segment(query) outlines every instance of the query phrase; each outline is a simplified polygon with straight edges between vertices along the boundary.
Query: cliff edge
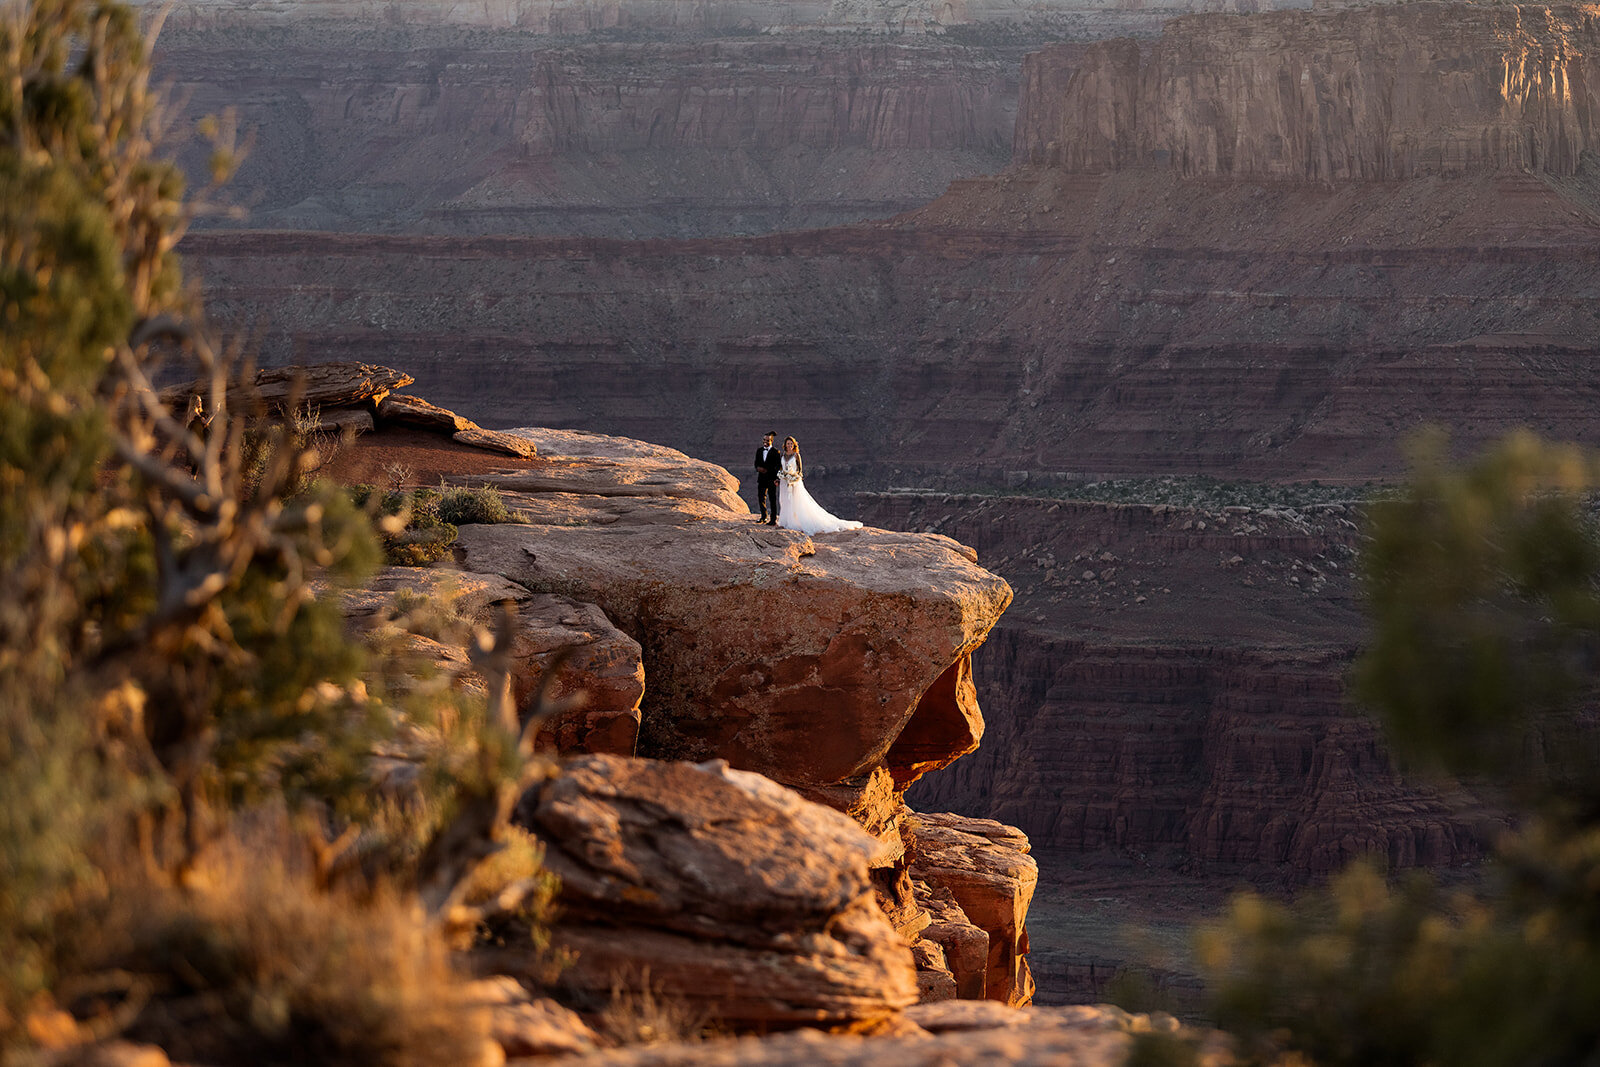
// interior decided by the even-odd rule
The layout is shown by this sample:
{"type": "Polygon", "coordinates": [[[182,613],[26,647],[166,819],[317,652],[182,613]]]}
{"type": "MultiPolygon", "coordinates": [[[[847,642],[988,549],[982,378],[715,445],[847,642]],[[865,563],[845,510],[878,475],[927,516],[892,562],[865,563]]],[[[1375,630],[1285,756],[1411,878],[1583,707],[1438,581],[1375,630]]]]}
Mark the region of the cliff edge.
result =
{"type": "Polygon", "coordinates": [[[1053,47],[1026,58],[1015,138],[1015,160],[1090,172],[1168,166],[1185,176],[1229,176],[1314,181],[1389,180],[1507,170],[1567,176],[1576,172],[1581,154],[1594,146],[1600,91],[1600,8],[1587,5],[1500,5],[1422,2],[1328,11],[1279,11],[1248,17],[1205,14],[1174,18],[1154,44],[1121,39],[1097,44],[1084,55],[1053,47]]]}

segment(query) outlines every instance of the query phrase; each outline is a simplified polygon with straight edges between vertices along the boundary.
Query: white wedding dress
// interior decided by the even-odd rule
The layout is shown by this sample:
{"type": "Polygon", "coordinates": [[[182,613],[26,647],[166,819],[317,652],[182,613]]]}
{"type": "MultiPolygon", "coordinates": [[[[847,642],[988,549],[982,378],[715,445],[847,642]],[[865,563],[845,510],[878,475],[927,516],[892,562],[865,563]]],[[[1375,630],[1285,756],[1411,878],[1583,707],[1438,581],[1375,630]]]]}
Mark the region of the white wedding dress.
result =
{"type": "Polygon", "coordinates": [[[831,514],[813,499],[804,486],[798,456],[784,456],[780,463],[778,502],[778,526],[810,534],[861,528],[863,524],[859,521],[839,519],[831,514]]]}

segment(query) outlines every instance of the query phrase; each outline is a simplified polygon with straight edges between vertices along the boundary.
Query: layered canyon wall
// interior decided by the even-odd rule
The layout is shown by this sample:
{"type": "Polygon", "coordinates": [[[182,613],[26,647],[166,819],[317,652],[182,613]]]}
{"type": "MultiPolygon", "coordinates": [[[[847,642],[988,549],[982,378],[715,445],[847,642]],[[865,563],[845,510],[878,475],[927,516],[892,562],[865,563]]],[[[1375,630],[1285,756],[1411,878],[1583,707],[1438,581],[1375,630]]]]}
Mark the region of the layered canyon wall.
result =
{"type": "Polygon", "coordinates": [[[842,476],[854,487],[991,485],[1012,476],[1162,473],[1359,481],[1403,472],[1402,436],[1427,421],[1445,424],[1469,447],[1523,425],[1560,438],[1599,442],[1600,241],[1587,202],[1533,177],[1419,181],[1392,188],[1199,186],[1166,174],[1125,173],[1095,177],[1027,170],[961,189],[899,224],[742,240],[626,242],[523,238],[456,239],[298,234],[194,234],[184,248],[205,281],[213,316],[257,333],[271,363],[347,358],[411,367],[431,397],[478,410],[491,425],[575,425],[661,441],[741,471],[756,440],[777,421],[800,438],[822,488],[842,476]]]}
{"type": "MultiPolygon", "coordinates": [[[[156,59],[193,116],[234,110],[253,143],[231,191],[250,227],[463,233],[551,233],[638,236],[760,232],[886,216],[936,197],[954,179],[998,170],[1009,158],[1021,46],[970,47],[925,40],[735,37],[704,39],[548,39],[531,33],[430,25],[256,22],[218,27],[177,25],[164,33],[156,59]]],[[[203,174],[210,149],[193,143],[184,154],[188,171],[203,174]]],[[[236,225],[242,220],[216,218],[202,223],[236,225]]]]}
{"type": "Polygon", "coordinates": [[[1043,848],[1172,855],[1189,871],[1253,871],[1298,878],[1332,873],[1359,855],[1377,854],[1392,868],[1452,865],[1477,859],[1487,838],[1483,817],[1462,794],[1404,778],[1387,757],[1375,720],[1353,713],[1345,682],[1363,633],[1351,565],[1358,539],[1354,516],[1343,506],[1300,512],[1238,506],[1221,510],[896,493],[861,495],[863,516],[892,528],[941,531],[969,543],[1016,589],[1016,605],[973,665],[989,728],[980,752],[918,784],[912,802],[967,811],[1015,823],[1043,848]]]}
{"type": "Polygon", "coordinates": [[[1248,19],[1203,14],[1173,20],[1154,44],[1123,40],[1096,45],[1087,56],[1048,49],[1027,58],[1016,138],[1018,159],[1097,172],[1134,166],[1169,166],[1185,176],[1234,176],[1308,181],[1391,180],[1507,169],[1571,176],[1594,143],[1600,96],[1600,10],[1585,5],[1405,4],[1328,13],[1280,12],[1248,19]]]}
{"type": "Polygon", "coordinates": [[[515,29],[546,35],[574,35],[610,31],[666,31],[709,34],[749,32],[781,33],[811,31],[940,34],[962,26],[1056,25],[1080,28],[1115,25],[1123,29],[1156,27],[1174,14],[1196,11],[1254,11],[1312,6],[1307,0],[1169,0],[1150,4],[1138,0],[785,0],[306,0],[184,0],[171,6],[179,22],[225,24],[248,20],[304,21],[310,19],[425,23],[515,29]]]}

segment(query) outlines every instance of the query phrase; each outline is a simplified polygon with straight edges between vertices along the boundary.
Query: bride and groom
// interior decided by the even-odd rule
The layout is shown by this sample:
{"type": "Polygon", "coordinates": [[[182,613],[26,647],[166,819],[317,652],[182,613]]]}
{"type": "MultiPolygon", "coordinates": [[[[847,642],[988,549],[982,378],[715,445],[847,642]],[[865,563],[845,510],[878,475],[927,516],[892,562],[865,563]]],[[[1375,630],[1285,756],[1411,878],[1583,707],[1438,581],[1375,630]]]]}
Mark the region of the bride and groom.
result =
{"type": "Polygon", "coordinates": [[[858,521],[839,519],[827,511],[810,496],[803,484],[803,469],[798,444],[794,437],[785,437],[781,451],[774,446],[776,432],[767,432],[756,455],[757,489],[761,522],[809,534],[860,528],[863,524],[858,521]]]}

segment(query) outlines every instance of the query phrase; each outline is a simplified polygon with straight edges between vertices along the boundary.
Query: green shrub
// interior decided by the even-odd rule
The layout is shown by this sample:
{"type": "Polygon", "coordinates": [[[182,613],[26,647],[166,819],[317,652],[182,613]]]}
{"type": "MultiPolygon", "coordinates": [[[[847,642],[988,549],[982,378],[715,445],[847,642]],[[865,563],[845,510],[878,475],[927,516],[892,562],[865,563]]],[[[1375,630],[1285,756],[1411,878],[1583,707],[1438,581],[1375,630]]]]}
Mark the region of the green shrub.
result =
{"type": "MultiPolygon", "coordinates": [[[[497,704],[439,701],[438,803],[412,866],[366,885],[370,905],[326,893],[284,858],[249,852],[230,870],[210,862],[247,813],[270,807],[313,812],[318,831],[370,817],[372,752],[404,741],[395,710],[369,694],[366,650],[347,638],[336,597],[319,594],[312,581],[349,582],[370,571],[379,550],[369,520],[341,490],[302,482],[312,464],[287,431],[251,434],[264,410],[241,366],[202,329],[172,251],[187,214],[179,171],[151,154],[161,125],[136,11],[110,0],[28,0],[0,17],[0,743],[0,1060],[30,1041],[30,1021],[93,1018],[80,1037],[138,1016],[133,1032],[158,1037],[180,1057],[212,1062],[447,1063],[479,1059],[442,955],[435,918],[497,837],[529,765],[507,721],[508,630],[488,649],[497,704]],[[168,371],[202,383],[194,400],[168,411],[153,383],[168,371]]],[[[439,518],[436,491],[374,501],[395,544],[416,555],[442,555],[457,531],[439,518]]]]}
{"type": "Polygon", "coordinates": [[[348,489],[350,498],[356,506],[368,509],[375,516],[381,535],[385,561],[392,566],[425,566],[448,556],[458,535],[456,525],[440,517],[443,495],[439,490],[424,488],[405,490],[381,490],[374,486],[361,484],[348,489]]]}
{"type": "Polygon", "coordinates": [[[455,525],[508,523],[512,520],[511,513],[497,489],[491,486],[475,487],[454,487],[443,489],[438,502],[438,513],[441,521],[455,525]]]}
{"type": "Polygon", "coordinates": [[[1359,864],[1291,907],[1247,895],[1203,938],[1201,956],[1216,994],[1215,1015],[1266,1061],[1288,1052],[1320,1065],[1449,1064],[1455,1067],[1580,1064],[1600,1062],[1600,768],[1591,708],[1600,670],[1600,536],[1589,510],[1600,464],[1579,450],[1517,435],[1462,470],[1448,465],[1442,439],[1425,439],[1419,447],[1417,472],[1408,491],[1374,505],[1363,567],[1375,632],[1357,671],[1358,691],[1381,715],[1397,755],[1419,767],[1483,783],[1520,808],[1517,828],[1497,841],[1495,861],[1476,892],[1446,891],[1427,875],[1413,874],[1395,886],[1375,863],[1359,864]]]}

